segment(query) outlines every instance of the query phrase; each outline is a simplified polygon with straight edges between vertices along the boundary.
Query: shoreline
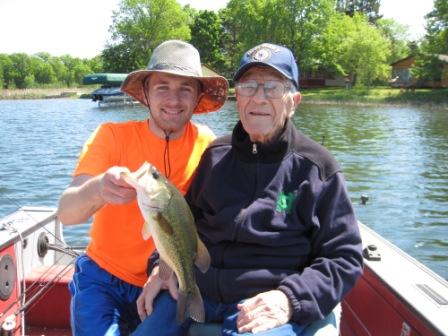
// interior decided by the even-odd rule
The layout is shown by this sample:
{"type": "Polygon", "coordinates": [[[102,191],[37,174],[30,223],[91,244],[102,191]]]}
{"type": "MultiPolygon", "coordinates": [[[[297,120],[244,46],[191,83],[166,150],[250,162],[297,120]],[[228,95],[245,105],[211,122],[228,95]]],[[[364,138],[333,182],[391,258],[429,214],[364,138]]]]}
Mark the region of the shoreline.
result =
{"type": "Polygon", "coordinates": [[[74,88],[45,88],[23,89],[0,89],[0,100],[17,100],[40,99],[47,99],[70,98],[86,98],[85,96],[90,94],[94,90],[91,88],[78,87],[74,88]]]}
{"type": "MultiPolygon", "coordinates": [[[[448,109],[448,98],[440,100],[440,96],[435,101],[431,96],[431,91],[426,92],[419,92],[419,99],[413,96],[409,96],[407,92],[402,93],[408,96],[391,96],[379,97],[372,94],[370,97],[364,93],[357,95],[356,90],[350,91],[348,96],[343,97],[341,94],[347,94],[346,89],[323,88],[321,89],[306,90],[301,91],[302,95],[302,104],[325,105],[369,106],[422,106],[431,108],[448,109]]],[[[19,100],[42,99],[58,99],[62,98],[81,99],[90,99],[90,93],[96,88],[88,87],[78,87],[74,88],[46,88],[24,89],[0,89],[0,100],[19,100]]],[[[232,91],[228,98],[229,101],[235,101],[235,97],[232,91]]],[[[397,93],[390,89],[390,93],[397,93]]]]}
{"type": "Polygon", "coordinates": [[[448,103],[429,102],[413,101],[402,101],[398,102],[382,101],[374,101],[370,102],[366,101],[359,101],[347,100],[343,101],[339,100],[325,100],[311,99],[307,99],[307,97],[302,95],[302,99],[301,104],[324,105],[357,106],[366,106],[372,107],[376,106],[395,107],[424,107],[442,109],[448,109],[448,103]]]}

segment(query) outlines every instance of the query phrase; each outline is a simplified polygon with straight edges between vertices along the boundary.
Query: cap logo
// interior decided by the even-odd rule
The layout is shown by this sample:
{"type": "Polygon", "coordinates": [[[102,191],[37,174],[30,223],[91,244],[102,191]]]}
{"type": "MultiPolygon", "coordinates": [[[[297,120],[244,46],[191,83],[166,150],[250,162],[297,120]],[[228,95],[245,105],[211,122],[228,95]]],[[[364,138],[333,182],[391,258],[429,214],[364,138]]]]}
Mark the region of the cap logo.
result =
{"type": "Polygon", "coordinates": [[[267,49],[261,49],[257,51],[256,52],[256,53],[252,55],[252,59],[258,61],[265,61],[271,58],[272,53],[267,49]]]}
{"type": "Polygon", "coordinates": [[[264,62],[268,60],[272,57],[272,53],[275,53],[280,51],[280,49],[275,47],[274,45],[264,43],[254,48],[253,48],[247,52],[247,54],[252,60],[257,61],[264,62]]]}

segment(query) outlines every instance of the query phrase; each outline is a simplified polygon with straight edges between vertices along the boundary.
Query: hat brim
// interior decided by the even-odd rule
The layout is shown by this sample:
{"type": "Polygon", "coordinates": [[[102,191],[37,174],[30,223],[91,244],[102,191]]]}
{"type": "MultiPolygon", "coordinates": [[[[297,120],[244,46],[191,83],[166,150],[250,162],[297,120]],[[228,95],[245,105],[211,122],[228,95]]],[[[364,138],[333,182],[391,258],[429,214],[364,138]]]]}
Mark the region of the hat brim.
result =
{"type": "Polygon", "coordinates": [[[292,78],[287,74],[280,69],[275,66],[268,64],[264,62],[250,62],[239,68],[235,74],[234,73],[233,81],[236,82],[241,78],[244,73],[248,71],[251,67],[256,66],[263,66],[268,67],[278,72],[286,78],[292,81],[298,90],[298,85],[295,79],[292,78]]]}
{"type": "Polygon", "coordinates": [[[223,76],[200,76],[179,74],[178,72],[166,70],[139,70],[131,73],[127,76],[121,87],[121,91],[127,94],[146,106],[148,106],[144,91],[144,82],[148,76],[154,73],[164,73],[184,77],[198,79],[202,85],[202,95],[193,113],[198,114],[212,112],[219,110],[224,104],[227,98],[228,90],[228,82],[223,76]]]}

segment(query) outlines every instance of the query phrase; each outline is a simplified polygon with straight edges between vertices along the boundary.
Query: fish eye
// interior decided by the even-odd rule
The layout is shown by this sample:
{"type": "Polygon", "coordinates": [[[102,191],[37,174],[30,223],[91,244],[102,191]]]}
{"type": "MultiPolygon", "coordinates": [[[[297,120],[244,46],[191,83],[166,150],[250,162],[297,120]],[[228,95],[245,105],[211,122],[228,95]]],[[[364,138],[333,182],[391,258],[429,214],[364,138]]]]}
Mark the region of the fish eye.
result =
{"type": "Polygon", "coordinates": [[[160,176],[158,172],[157,171],[153,171],[152,174],[152,175],[154,179],[158,179],[160,176]]]}

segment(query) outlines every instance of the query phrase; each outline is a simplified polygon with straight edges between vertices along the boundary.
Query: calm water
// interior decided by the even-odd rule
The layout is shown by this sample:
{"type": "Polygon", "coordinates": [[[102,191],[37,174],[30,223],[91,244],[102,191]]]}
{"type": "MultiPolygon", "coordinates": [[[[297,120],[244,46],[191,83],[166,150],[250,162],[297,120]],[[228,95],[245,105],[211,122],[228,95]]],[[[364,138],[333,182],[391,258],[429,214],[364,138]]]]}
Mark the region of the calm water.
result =
{"type": "MultiPolygon", "coordinates": [[[[343,167],[349,191],[359,219],[414,257],[442,276],[448,279],[448,111],[409,107],[354,107],[306,105],[302,104],[295,118],[296,125],[306,134],[325,145],[336,157],[343,167]],[[360,197],[363,193],[370,198],[366,205],[360,205],[360,197]]],[[[90,133],[102,122],[146,118],[147,112],[141,108],[99,108],[89,100],[44,100],[0,101],[0,218],[25,205],[55,206],[60,194],[70,181],[72,171],[83,143],[90,133]]],[[[229,132],[237,119],[234,102],[228,102],[222,111],[195,119],[208,125],[219,135],[229,132]]],[[[65,229],[65,238],[70,244],[87,244],[87,224],[65,229]]]]}

